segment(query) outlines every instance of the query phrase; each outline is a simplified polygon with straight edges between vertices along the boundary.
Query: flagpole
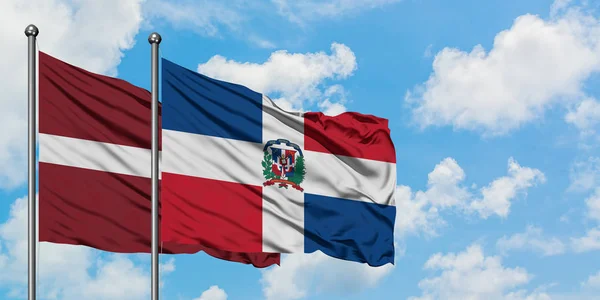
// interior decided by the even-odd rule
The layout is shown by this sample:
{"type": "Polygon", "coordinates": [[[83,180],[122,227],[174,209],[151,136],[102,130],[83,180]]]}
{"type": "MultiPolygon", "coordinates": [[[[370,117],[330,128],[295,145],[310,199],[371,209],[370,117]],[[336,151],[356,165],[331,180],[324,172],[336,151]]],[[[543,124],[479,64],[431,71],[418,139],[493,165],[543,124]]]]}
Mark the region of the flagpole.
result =
{"type": "Polygon", "coordinates": [[[159,300],[159,260],[158,253],[159,231],[158,216],[159,218],[158,205],[158,174],[159,170],[158,161],[158,98],[158,81],[159,45],[162,39],[158,33],[151,33],[148,40],[151,45],[151,90],[152,98],[151,107],[152,123],[151,163],[151,170],[152,190],[151,194],[152,210],[152,229],[151,256],[152,272],[151,285],[152,289],[151,296],[152,300],[159,300]]]}
{"type": "Polygon", "coordinates": [[[37,86],[36,79],[36,65],[37,61],[36,52],[36,38],[39,32],[38,28],[32,24],[25,28],[25,34],[28,39],[28,300],[36,300],[36,229],[37,225],[36,214],[36,154],[36,91],[37,86]]]}

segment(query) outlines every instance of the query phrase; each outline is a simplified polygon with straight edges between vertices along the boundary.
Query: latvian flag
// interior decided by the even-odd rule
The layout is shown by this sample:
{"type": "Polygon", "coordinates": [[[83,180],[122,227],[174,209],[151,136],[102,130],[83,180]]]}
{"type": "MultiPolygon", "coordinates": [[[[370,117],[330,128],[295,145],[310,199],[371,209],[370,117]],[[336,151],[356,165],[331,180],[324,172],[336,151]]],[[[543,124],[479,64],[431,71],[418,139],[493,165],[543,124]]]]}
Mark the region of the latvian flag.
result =
{"type": "MultiPolygon", "coordinates": [[[[125,81],[88,72],[40,52],[39,61],[39,241],[89,246],[103,250],[123,253],[150,252],[151,238],[151,192],[150,168],[151,126],[150,93],[125,81]]],[[[183,243],[161,239],[160,246],[161,253],[194,253],[202,250],[215,257],[231,261],[250,263],[257,267],[264,267],[279,263],[280,256],[276,253],[265,253],[261,250],[237,251],[225,248],[210,248],[221,244],[202,242],[214,236],[213,229],[197,228],[196,235],[204,238],[196,241],[187,240],[183,243]]],[[[199,148],[191,144],[188,151],[195,151],[219,157],[231,149],[221,149],[216,145],[203,145],[199,148]]],[[[205,191],[195,195],[194,200],[208,203],[206,209],[211,210],[225,199],[208,197],[215,195],[205,191]]],[[[167,224],[178,218],[172,213],[165,217],[164,208],[160,221],[161,227],[173,228],[177,225],[167,224]]],[[[246,222],[246,220],[228,220],[225,215],[214,214],[211,218],[221,224],[229,222],[246,222]]],[[[197,206],[190,214],[204,209],[197,206]]],[[[193,167],[205,168],[193,161],[193,167]]],[[[219,173],[228,172],[222,168],[219,173]]]]}
{"type": "Polygon", "coordinates": [[[393,232],[396,212],[394,197],[396,181],[396,158],[387,120],[357,113],[344,113],[333,117],[318,113],[290,113],[279,108],[270,99],[243,86],[212,79],[162,59],[162,100],[163,104],[162,145],[162,213],[161,240],[181,244],[200,244],[213,248],[236,252],[308,253],[319,251],[336,258],[378,266],[394,262],[393,232]]]}

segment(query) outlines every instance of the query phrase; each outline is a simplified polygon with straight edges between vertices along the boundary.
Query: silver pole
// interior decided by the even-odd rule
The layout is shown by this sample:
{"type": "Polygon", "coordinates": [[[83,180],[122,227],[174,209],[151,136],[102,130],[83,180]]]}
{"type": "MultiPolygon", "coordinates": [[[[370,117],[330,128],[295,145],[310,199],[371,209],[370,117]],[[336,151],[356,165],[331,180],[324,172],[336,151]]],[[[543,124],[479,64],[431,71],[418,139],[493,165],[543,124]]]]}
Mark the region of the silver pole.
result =
{"type": "Polygon", "coordinates": [[[28,39],[28,300],[36,300],[36,229],[37,225],[36,214],[36,143],[36,66],[37,61],[36,50],[36,38],[39,32],[38,28],[32,24],[25,28],[25,34],[28,39]]]}
{"type": "Polygon", "coordinates": [[[151,45],[151,91],[152,95],[151,112],[152,123],[151,137],[152,141],[151,146],[151,170],[152,190],[151,194],[152,208],[152,219],[151,266],[151,285],[152,289],[151,296],[152,300],[159,300],[159,260],[158,253],[159,231],[158,216],[159,218],[158,205],[158,173],[159,169],[158,162],[158,99],[158,79],[159,45],[162,39],[158,33],[151,33],[148,40],[151,45]]]}
{"type": "Polygon", "coordinates": [[[38,28],[32,24],[25,28],[25,34],[28,39],[28,300],[36,300],[36,229],[37,225],[36,214],[36,142],[36,90],[37,86],[36,79],[36,65],[37,61],[36,50],[36,38],[39,32],[38,28]]]}

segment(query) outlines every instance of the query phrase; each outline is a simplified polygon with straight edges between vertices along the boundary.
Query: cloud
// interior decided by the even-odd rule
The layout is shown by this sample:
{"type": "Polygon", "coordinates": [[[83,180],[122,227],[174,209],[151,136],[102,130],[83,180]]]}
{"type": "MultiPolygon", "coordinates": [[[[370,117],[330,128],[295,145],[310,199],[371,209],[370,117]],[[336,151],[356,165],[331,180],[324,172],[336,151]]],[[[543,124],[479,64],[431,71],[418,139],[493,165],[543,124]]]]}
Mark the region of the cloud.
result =
{"type": "Polygon", "coordinates": [[[323,18],[340,17],[340,16],[365,10],[377,8],[390,4],[400,2],[400,0],[324,0],[326,1],[316,0],[299,1],[289,0],[270,0],[277,8],[279,13],[287,18],[291,21],[300,25],[304,25],[308,21],[323,18]]]}
{"type": "Polygon", "coordinates": [[[481,246],[477,244],[472,244],[464,251],[457,254],[453,253],[444,254],[438,253],[431,256],[424,265],[424,269],[439,272],[436,276],[425,278],[419,282],[419,287],[422,291],[422,296],[408,298],[414,300],[423,299],[511,299],[550,299],[543,293],[537,292],[530,294],[523,290],[514,291],[514,289],[529,283],[533,276],[521,267],[510,268],[503,266],[501,258],[497,256],[485,256],[481,246]]]}
{"type": "Polygon", "coordinates": [[[551,16],[555,16],[559,13],[562,12],[569,7],[569,4],[573,1],[571,0],[555,0],[551,6],[550,12],[551,16]]]}
{"type": "Polygon", "coordinates": [[[470,195],[466,188],[458,185],[465,179],[465,172],[453,158],[447,158],[438,164],[437,164],[432,172],[428,174],[428,187],[427,194],[430,203],[435,206],[443,208],[463,205],[468,199],[470,195]]]}
{"type": "Polygon", "coordinates": [[[495,179],[488,185],[482,188],[476,193],[470,190],[463,182],[466,176],[464,171],[453,158],[444,158],[428,175],[427,189],[423,191],[412,192],[410,187],[401,185],[396,190],[396,205],[397,209],[396,228],[396,234],[401,237],[408,234],[424,233],[429,236],[437,235],[436,229],[445,225],[445,221],[440,217],[440,212],[450,209],[467,214],[475,213],[484,219],[494,215],[504,218],[509,215],[511,203],[519,193],[525,194],[526,190],[534,185],[545,181],[544,174],[539,170],[521,166],[511,157],[508,161],[508,175],[495,179]]]}
{"type": "Polygon", "coordinates": [[[575,109],[573,109],[566,114],[565,118],[566,122],[574,125],[581,130],[582,135],[586,136],[590,136],[596,133],[595,129],[598,124],[600,124],[600,103],[596,99],[588,98],[578,103],[575,109]]]}
{"type": "Polygon", "coordinates": [[[228,297],[225,291],[217,286],[211,286],[208,290],[204,291],[199,298],[195,298],[194,300],[227,300],[228,297]]]}
{"type": "Polygon", "coordinates": [[[308,21],[319,19],[327,19],[378,7],[397,2],[401,0],[329,0],[323,1],[319,0],[299,1],[280,0],[262,1],[232,0],[225,1],[213,0],[147,0],[143,7],[146,18],[145,26],[152,27],[156,21],[166,21],[175,28],[193,31],[203,36],[220,38],[227,34],[234,34],[239,38],[243,39],[260,48],[269,49],[277,48],[274,42],[257,35],[253,25],[260,19],[259,23],[271,19],[278,23],[273,26],[281,26],[281,18],[273,19],[272,17],[279,15],[291,22],[302,27],[306,25],[308,21]]]}
{"type": "Polygon", "coordinates": [[[270,96],[279,106],[293,110],[302,110],[304,104],[311,105],[318,101],[326,110],[328,109],[335,113],[346,110],[343,106],[345,95],[343,88],[339,85],[328,86],[327,81],[332,80],[341,80],[351,76],[357,68],[356,57],[350,48],[342,44],[335,43],[331,44],[331,55],[323,52],[311,53],[291,53],[282,50],[273,52],[266,62],[260,63],[244,63],[231,60],[219,55],[214,56],[206,62],[198,66],[198,72],[217,79],[242,84],[256,91],[270,96]]]}
{"type": "Polygon", "coordinates": [[[562,241],[556,238],[548,238],[543,236],[542,229],[532,226],[527,226],[525,233],[518,233],[508,237],[504,236],[497,241],[496,246],[500,252],[505,253],[514,250],[529,250],[538,252],[544,256],[551,256],[565,253],[566,247],[562,241]]]}
{"type": "MultiPolygon", "coordinates": [[[[596,227],[588,230],[584,236],[571,238],[571,246],[573,250],[577,253],[592,251],[596,251],[600,250],[600,227],[596,227]]],[[[587,210],[585,216],[591,220],[596,221],[597,225],[600,225],[600,187],[596,187],[592,194],[589,195],[585,200],[587,210]]]]}
{"type": "MultiPolygon", "coordinates": [[[[405,99],[412,108],[414,122],[422,128],[450,125],[457,129],[477,131],[486,136],[507,134],[525,124],[543,117],[546,110],[557,105],[563,106],[587,100],[581,103],[585,107],[595,105],[584,95],[583,86],[587,79],[600,69],[600,22],[595,17],[584,14],[583,10],[564,6],[566,1],[558,1],[554,7],[555,14],[549,21],[530,14],[519,16],[510,28],[497,34],[492,49],[488,52],[479,44],[469,52],[453,48],[445,48],[436,54],[433,64],[433,71],[428,80],[407,93],[405,99]]],[[[583,120],[596,114],[576,111],[566,118],[577,124],[588,124],[583,120]]]]}
{"type": "MultiPolygon", "coordinates": [[[[521,290],[516,292],[511,292],[504,296],[503,300],[549,300],[556,299],[558,300],[555,296],[547,293],[543,291],[543,289],[540,291],[535,291],[531,293],[529,293],[525,290],[521,290]]],[[[582,300],[584,299],[578,298],[570,298],[570,300],[582,300]]]]}
{"type": "Polygon", "coordinates": [[[346,107],[341,103],[333,103],[328,99],[327,99],[322,102],[318,104],[318,106],[322,112],[326,115],[328,115],[333,116],[338,115],[346,111],[346,107]]]}
{"type": "Polygon", "coordinates": [[[268,300],[287,300],[302,299],[313,293],[332,293],[345,295],[361,291],[365,289],[375,287],[379,281],[393,270],[394,266],[389,264],[379,267],[373,267],[363,264],[331,258],[320,252],[309,254],[288,255],[282,258],[281,265],[270,268],[262,272],[263,295],[268,300]]]}
{"type": "Polygon", "coordinates": [[[511,204],[510,200],[515,198],[517,193],[524,192],[529,188],[539,183],[545,183],[546,180],[544,174],[539,170],[521,166],[511,157],[508,162],[508,175],[495,180],[489,185],[481,189],[482,197],[470,203],[470,209],[478,212],[482,218],[486,218],[493,214],[497,215],[504,218],[508,216],[511,204]]]}
{"type": "Polygon", "coordinates": [[[573,250],[577,253],[600,250],[600,228],[595,228],[588,230],[585,236],[576,238],[571,238],[571,243],[573,250]]]}
{"type": "Polygon", "coordinates": [[[420,191],[413,195],[409,186],[399,186],[396,190],[395,198],[397,213],[396,211],[395,234],[399,239],[409,234],[417,234],[422,232],[427,236],[437,236],[437,229],[445,225],[445,221],[440,217],[438,209],[430,204],[429,200],[426,196],[426,192],[420,191]]]}
{"type": "Polygon", "coordinates": [[[427,191],[422,191],[412,192],[410,187],[401,185],[396,190],[396,204],[397,210],[395,234],[400,237],[409,234],[422,232],[429,236],[434,236],[438,227],[445,225],[445,221],[439,217],[439,210],[454,207],[463,207],[471,196],[467,188],[459,184],[465,179],[465,174],[463,170],[453,158],[446,158],[434,167],[433,171],[428,174],[427,191]]]}
{"type": "Polygon", "coordinates": [[[171,273],[175,271],[175,260],[174,258],[170,258],[169,260],[164,263],[161,263],[159,267],[159,270],[160,274],[166,274],[171,273]]]}
{"type": "MultiPolygon", "coordinates": [[[[132,255],[120,254],[101,255],[102,252],[88,247],[48,243],[39,243],[38,278],[38,289],[40,296],[45,298],[72,299],[109,299],[113,300],[126,299],[148,299],[150,292],[148,284],[150,280],[149,270],[135,263],[132,255]]],[[[8,220],[0,225],[0,287],[5,287],[11,289],[13,294],[24,295],[27,284],[27,198],[19,198],[11,206],[8,220]]],[[[172,259],[161,265],[161,278],[175,269],[174,260],[172,259]]]]}
{"type": "MultiPolygon", "coordinates": [[[[247,21],[239,7],[241,5],[240,1],[229,1],[226,6],[224,2],[209,0],[178,0],[174,1],[158,0],[149,0],[144,5],[144,14],[151,20],[167,20],[174,28],[181,29],[191,30],[202,35],[214,37],[219,35],[222,26],[230,30],[237,30],[247,21]]],[[[244,8],[249,10],[249,7],[244,8]]]]}
{"type": "Polygon", "coordinates": [[[248,36],[249,41],[260,48],[267,49],[272,49],[277,47],[275,43],[269,40],[263,38],[253,34],[248,36]]]}
{"type": "Polygon", "coordinates": [[[578,161],[574,163],[571,167],[569,176],[570,176],[571,183],[568,189],[569,191],[573,191],[584,192],[591,190],[597,186],[600,186],[600,157],[590,157],[585,161],[578,161]]]}
{"type": "Polygon", "coordinates": [[[586,281],[582,282],[582,287],[590,289],[595,289],[600,290],[600,270],[599,272],[593,275],[590,275],[586,281]]]}
{"type": "Polygon", "coordinates": [[[423,54],[423,57],[427,58],[432,57],[433,53],[432,54],[433,44],[431,44],[427,46],[423,54]]]}
{"type": "Polygon", "coordinates": [[[116,75],[116,67],[120,62],[124,51],[132,47],[142,19],[141,6],[142,0],[73,1],[65,0],[34,0],[25,2],[18,0],[2,0],[0,4],[0,38],[5,45],[12,45],[0,48],[0,69],[6,72],[0,72],[0,89],[4,93],[0,100],[0,126],[3,130],[0,136],[0,188],[13,188],[23,183],[26,179],[27,115],[27,74],[27,40],[24,34],[25,27],[32,22],[41,30],[38,39],[39,49],[56,57],[94,72],[110,75],[116,75]],[[105,17],[110,15],[110,23],[105,17]]]}
{"type": "Polygon", "coordinates": [[[588,210],[587,212],[587,216],[591,219],[596,220],[600,225],[600,187],[597,187],[594,193],[588,197],[585,201],[588,210]]]}
{"type": "MultiPolygon", "coordinates": [[[[541,299],[564,300],[594,300],[598,298],[598,293],[600,290],[600,272],[590,275],[585,281],[581,282],[581,289],[574,289],[570,292],[562,293],[553,292],[548,294],[544,293],[543,292],[544,298],[518,298],[516,299],[532,300],[541,299]]],[[[538,295],[547,288],[543,285],[537,292],[538,295]]],[[[547,286],[553,286],[557,285],[556,283],[547,286]]]]}
{"type": "MultiPolygon", "coordinates": [[[[108,262],[101,259],[97,261],[97,272],[88,275],[86,279],[78,282],[62,283],[62,291],[54,291],[58,294],[62,293],[61,299],[141,299],[149,297],[148,283],[150,279],[147,273],[141,267],[137,266],[129,259],[123,256],[113,255],[108,262]]],[[[52,286],[55,289],[60,284],[56,284],[52,286]]],[[[61,273],[54,273],[57,277],[61,273]]]]}
{"type": "Polygon", "coordinates": [[[346,111],[345,103],[347,102],[346,93],[342,85],[338,84],[328,87],[323,96],[325,99],[318,103],[318,107],[323,113],[327,115],[334,116],[342,113],[346,111]]]}

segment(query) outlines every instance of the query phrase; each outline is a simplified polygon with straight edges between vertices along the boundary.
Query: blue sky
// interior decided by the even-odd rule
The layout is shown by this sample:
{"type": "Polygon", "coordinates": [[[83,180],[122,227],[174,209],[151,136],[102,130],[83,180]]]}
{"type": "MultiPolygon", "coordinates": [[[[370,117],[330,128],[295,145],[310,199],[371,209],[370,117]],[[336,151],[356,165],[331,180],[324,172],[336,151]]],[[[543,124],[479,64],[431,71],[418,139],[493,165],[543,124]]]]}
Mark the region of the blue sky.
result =
{"type": "MultiPolygon", "coordinates": [[[[4,129],[0,141],[0,299],[23,298],[26,285],[25,203],[16,199],[26,196],[25,165],[26,133],[25,26],[33,22],[40,28],[39,49],[89,70],[121,78],[149,89],[150,49],[146,37],[155,30],[162,35],[161,56],[214,77],[240,83],[271,96],[285,108],[336,113],[348,110],[388,118],[397,153],[397,218],[395,231],[398,255],[394,267],[371,268],[356,263],[333,260],[320,254],[284,256],[282,266],[262,270],[214,259],[204,254],[163,256],[162,299],[593,299],[600,296],[600,139],[597,132],[600,122],[599,82],[600,62],[600,9],[594,1],[537,0],[525,1],[359,0],[255,1],[234,0],[225,5],[218,1],[108,0],[102,3],[90,1],[31,1],[31,6],[10,0],[0,3],[0,34],[7,45],[1,51],[0,69],[16,71],[0,73],[0,86],[4,91],[0,124],[4,129]]],[[[42,244],[40,252],[40,291],[44,299],[147,299],[149,291],[149,256],[139,255],[114,255],[80,247],[42,244]]]]}

